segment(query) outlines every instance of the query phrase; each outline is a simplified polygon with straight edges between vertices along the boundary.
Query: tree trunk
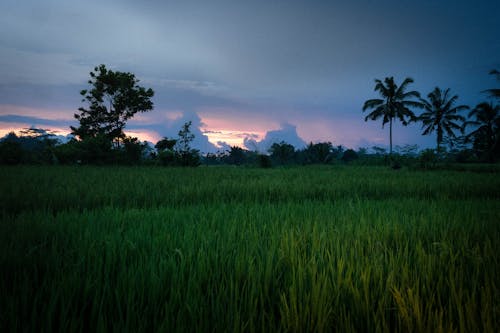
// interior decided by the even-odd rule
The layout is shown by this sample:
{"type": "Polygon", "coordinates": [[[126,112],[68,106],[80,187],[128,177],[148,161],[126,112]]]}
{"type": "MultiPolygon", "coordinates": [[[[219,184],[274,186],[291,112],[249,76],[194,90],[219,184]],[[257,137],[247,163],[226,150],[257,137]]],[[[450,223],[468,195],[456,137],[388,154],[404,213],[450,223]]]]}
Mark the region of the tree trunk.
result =
{"type": "Polygon", "coordinates": [[[392,116],[390,119],[390,156],[392,156],[392,116]]]}
{"type": "Polygon", "coordinates": [[[441,153],[440,152],[440,145],[443,139],[443,133],[442,128],[438,127],[437,130],[437,154],[441,153]]]}

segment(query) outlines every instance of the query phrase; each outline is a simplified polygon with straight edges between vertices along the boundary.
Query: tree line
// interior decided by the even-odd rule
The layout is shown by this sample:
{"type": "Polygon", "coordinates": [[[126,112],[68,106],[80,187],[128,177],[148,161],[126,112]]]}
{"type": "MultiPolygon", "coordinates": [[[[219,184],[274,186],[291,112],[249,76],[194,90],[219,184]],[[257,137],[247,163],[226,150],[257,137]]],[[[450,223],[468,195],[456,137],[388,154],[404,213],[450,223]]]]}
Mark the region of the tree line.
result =
{"type": "MultiPolygon", "coordinates": [[[[299,151],[286,142],[274,143],[266,153],[253,152],[234,146],[225,151],[203,155],[191,146],[194,136],[191,130],[191,122],[185,123],[179,131],[177,138],[163,138],[155,144],[154,148],[134,137],[127,136],[124,131],[127,122],[136,114],[153,110],[154,91],[140,86],[134,74],[109,70],[103,64],[90,71],[89,88],[81,91],[83,105],[74,116],[80,126],[70,127],[73,139],[61,145],[51,131],[37,128],[25,129],[20,135],[10,133],[0,141],[0,164],[34,163],[55,164],[151,164],[169,166],[197,166],[201,164],[214,165],[218,164],[271,166],[276,165],[350,163],[373,164],[390,163],[395,169],[407,162],[412,161],[428,166],[444,160],[454,162],[496,162],[500,156],[500,116],[498,100],[500,96],[500,89],[490,89],[484,92],[491,98],[490,102],[482,102],[472,109],[465,105],[457,105],[458,96],[452,94],[450,90],[437,87],[423,99],[418,91],[408,90],[414,79],[406,78],[399,86],[391,76],[383,80],[375,79],[375,90],[381,97],[365,101],[362,111],[370,111],[364,121],[382,119],[382,127],[389,123],[389,154],[381,147],[361,148],[357,151],[334,145],[330,142],[311,143],[299,151]],[[413,122],[421,122],[424,136],[436,133],[436,149],[425,150],[418,154],[416,145],[401,147],[394,151],[392,127],[396,120],[405,126],[413,122]],[[416,109],[424,110],[419,116],[414,113],[416,109]],[[460,113],[469,110],[467,118],[460,113]]],[[[490,73],[500,80],[500,73],[495,70],[490,73]]]]}
{"type": "MultiPolygon", "coordinates": [[[[483,161],[494,162],[500,157],[500,106],[498,102],[500,95],[500,89],[489,89],[485,91],[493,101],[480,103],[471,110],[468,105],[456,105],[459,95],[452,95],[449,88],[444,90],[436,86],[428,95],[426,99],[421,97],[420,93],[414,90],[408,91],[408,86],[415,81],[411,78],[407,78],[398,86],[395,82],[393,77],[387,77],[382,81],[376,78],[374,90],[378,92],[381,98],[367,100],[364,104],[362,111],[373,110],[365,117],[365,121],[382,119],[382,127],[389,122],[389,136],[390,148],[389,155],[392,155],[392,126],[395,121],[399,121],[405,126],[413,122],[422,122],[423,135],[429,135],[436,132],[436,147],[435,151],[439,156],[443,151],[443,143],[447,142],[449,146],[472,144],[473,149],[479,160],[483,161]],[[417,117],[412,109],[424,109],[423,113],[417,117]],[[470,110],[466,119],[460,112],[470,110]],[[465,134],[466,129],[472,127],[472,132],[465,134]]],[[[500,72],[493,70],[489,73],[496,76],[497,80],[500,80],[500,72]]]]}

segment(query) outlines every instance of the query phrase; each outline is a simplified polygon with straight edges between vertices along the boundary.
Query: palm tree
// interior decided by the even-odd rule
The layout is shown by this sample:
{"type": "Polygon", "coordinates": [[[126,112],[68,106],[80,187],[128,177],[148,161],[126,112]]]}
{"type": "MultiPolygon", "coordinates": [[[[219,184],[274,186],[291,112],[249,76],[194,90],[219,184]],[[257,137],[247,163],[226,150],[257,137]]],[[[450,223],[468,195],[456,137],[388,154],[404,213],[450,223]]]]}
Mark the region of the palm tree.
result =
{"type": "Polygon", "coordinates": [[[500,105],[494,105],[491,103],[484,102],[477,105],[469,114],[469,118],[474,118],[475,120],[464,122],[464,128],[470,125],[475,126],[475,130],[468,134],[465,138],[469,141],[473,139],[474,148],[484,155],[489,161],[493,161],[500,152],[500,105]]]}
{"type": "Polygon", "coordinates": [[[444,138],[443,137],[445,132],[451,138],[455,138],[454,130],[462,130],[462,126],[456,123],[457,121],[464,122],[465,118],[457,113],[461,111],[469,109],[469,107],[465,105],[453,106],[458,98],[458,94],[451,97],[449,95],[450,88],[443,91],[437,86],[432,92],[427,95],[428,99],[427,100],[420,98],[420,101],[425,111],[417,118],[423,122],[422,127],[423,131],[422,135],[428,135],[435,131],[437,132],[437,152],[439,153],[441,144],[444,138]]]}
{"type": "Polygon", "coordinates": [[[411,98],[419,98],[420,94],[416,91],[406,91],[409,84],[415,81],[411,78],[406,78],[398,88],[397,84],[394,81],[393,77],[386,77],[383,83],[380,79],[375,79],[376,84],[374,90],[379,92],[379,93],[383,99],[370,99],[365,102],[363,108],[363,112],[369,109],[375,109],[365,117],[365,121],[369,120],[376,120],[383,117],[382,126],[383,128],[386,123],[389,123],[390,131],[390,155],[392,155],[392,124],[394,119],[398,118],[405,127],[410,122],[416,120],[414,113],[408,107],[421,107],[421,104],[417,101],[408,100],[411,98]]]}
{"type": "MultiPolygon", "coordinates": [[[[500,89],[496,88],[492,88],[494,89],[488,89],[484,91],[484,92],[488,93],[491,97],[495,98],[500,99],[500,89]]],[[[490,71],[489,74],[497,76],[496,77],[496,79],[500,81],[500,71],[499,71],[495,69],[490,71]]]]}

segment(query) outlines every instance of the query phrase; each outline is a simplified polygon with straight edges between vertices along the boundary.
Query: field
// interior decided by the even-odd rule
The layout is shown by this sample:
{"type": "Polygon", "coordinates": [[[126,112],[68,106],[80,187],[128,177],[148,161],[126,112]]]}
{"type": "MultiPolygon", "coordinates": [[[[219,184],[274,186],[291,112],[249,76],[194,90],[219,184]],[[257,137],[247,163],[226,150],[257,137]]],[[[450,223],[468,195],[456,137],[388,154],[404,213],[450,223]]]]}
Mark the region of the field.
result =
{"type": "Polygon", "coordinates": [[[324,166],[267,169],[220,167],[178,168],[137,167],[0,167],[0,332],[142,331],[181,332],[274,332],[279,331],[302,332],[387,332],[498,332],[500,328],[500,176],[496,171],[433,171],[391,170],[381,167],[324,166]]]}

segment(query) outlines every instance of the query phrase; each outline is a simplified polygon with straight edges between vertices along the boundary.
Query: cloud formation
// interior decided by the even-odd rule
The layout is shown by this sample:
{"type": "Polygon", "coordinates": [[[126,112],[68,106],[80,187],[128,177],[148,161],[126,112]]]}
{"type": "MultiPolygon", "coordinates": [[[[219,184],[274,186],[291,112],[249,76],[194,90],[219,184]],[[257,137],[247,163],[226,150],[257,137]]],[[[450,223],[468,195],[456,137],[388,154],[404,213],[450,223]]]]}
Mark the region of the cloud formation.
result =
{"type": "Polygon", "coordinates": [[[292,145],[297,149],[301,149],[306,146],[306,142],[298,136],[296,126],[286,123],[282,124],[280,129],[268,131],[265,136],[262,140],[258,141],[254,138],[248,137],[244,139],[244,145],[248,150],[261,152],[262,153],[267,153],[273,144],[276,143],[285,142],[292,145]]]}
{"type": "MultiPolygon", "coordinates": [[[[282,122],[296,124],[299,135],[309,141],[326,140],[341,144],[345,137],[351,146],[363,136],[369,141],[382,136],[386,139],[385,131],[376,131],[362,120],[361,106],[366,99],[375,97],[373,79],[392,75],[399,81],[410,75],[415,79],[415,88],[425,95],[437,85],[460,96],[460,103],[474,105],[484,98],[480,92],[497,84],[487,74],[489,70],[499,67],[500,44],[498,40],[500,2],[493,0],[483,0],[477,3],[463,0],[421,1],[380,0],[340,1],[315,1],[297,0],[283,1],[185,0],[181,1],[83,0],[65,1],[3,0],[0,6],[0,103],[41,109],[40,115],[26,114],[18,107],[16,115],[52,119],[51,108],[71,110],[70,118],[80,105],[79,91],[84,88],[93,67],[102,63],[115,70],[133,72],[144,86],[155,89],[154,103],[159,115],[148,124],[133,120],[129,128],[140,127],[152,137],[177,135],[179,124],[162,117],[168,109],[192,116],[199,129],[200,146],[213,150],[203,133],[212,129],[236,136],[245,133],[259,133],[259,138],[282,122]],[[235,125],[250,122],[245,128],[212,128],[212,123],[235,125]],[[200,118],[207,121],[208,126],[202,126],[200,118]],[[346,127],[350,133],[341,132],[346,127]]],[[[417,129],[407,140],[426,142],[417,129]]]]}

